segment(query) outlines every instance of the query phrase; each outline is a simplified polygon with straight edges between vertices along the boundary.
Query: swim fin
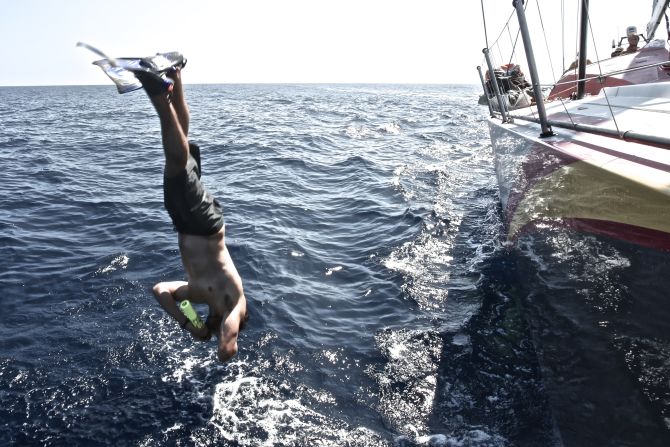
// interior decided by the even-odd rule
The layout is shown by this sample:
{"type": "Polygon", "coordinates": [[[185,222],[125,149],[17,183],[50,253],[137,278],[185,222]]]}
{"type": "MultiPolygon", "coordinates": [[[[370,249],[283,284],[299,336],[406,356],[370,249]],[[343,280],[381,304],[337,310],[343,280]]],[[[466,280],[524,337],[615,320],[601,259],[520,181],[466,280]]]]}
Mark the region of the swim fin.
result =
{"type": "Polygon", "coordinates": [[[174,51],[141,58],[135,57],[111,58],[96,48],[84,43],[80,42],[76,45],[83,47],[105,58],[92,63],[99,66],[103,71],[115,84],[119,93],[124,94],[144,87],[150,95],[171,90],[173,81],[165,76],[168,71],[177,67],[182,68],[186,65],[186,59],[181,53],[174,51]]]}

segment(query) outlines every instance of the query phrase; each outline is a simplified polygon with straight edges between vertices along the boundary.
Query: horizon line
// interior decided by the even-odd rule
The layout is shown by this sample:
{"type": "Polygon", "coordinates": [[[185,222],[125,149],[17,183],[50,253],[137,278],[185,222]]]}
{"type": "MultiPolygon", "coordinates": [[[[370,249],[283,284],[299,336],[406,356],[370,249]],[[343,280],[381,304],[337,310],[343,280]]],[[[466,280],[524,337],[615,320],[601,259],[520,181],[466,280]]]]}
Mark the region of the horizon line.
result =
{"type": "MultiPolygon", "coordinates": [[[[287,82],[275,81],[253,81],[251,82],[185,82],[184,85],[444,85],[467,86],[478,86],[474,83],[458,82],[394,82],[386,81],[382,82],[362,81],[294,81],[287,82]]],[[[103,83],[79,84],[74,83],[70,84],[65,83],[61,84],[22,84],[0,85],[0,88],[40,87],[107,87],[115,88],[114,84],[103,83]]]]}

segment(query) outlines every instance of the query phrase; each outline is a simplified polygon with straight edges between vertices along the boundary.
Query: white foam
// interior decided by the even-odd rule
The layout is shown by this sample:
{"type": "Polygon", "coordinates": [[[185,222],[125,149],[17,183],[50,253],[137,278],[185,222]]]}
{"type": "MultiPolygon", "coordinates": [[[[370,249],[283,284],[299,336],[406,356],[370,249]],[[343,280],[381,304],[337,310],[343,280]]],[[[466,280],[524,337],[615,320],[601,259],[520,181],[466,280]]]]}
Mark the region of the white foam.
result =
{"type": "Polygon", "coordinates": [[[356,126],[350,125],[345,129],[344,134],[353,139],[361,139],[366,137],[371,134],[373,134],[371,130],[363,126],[356,126]]]}
{"type": "Polygon", "coordinates": [[[101,273],[106,273],[114,271],[118,269],[126,269],[128,265],[129,259],[125,254],[123,254],[116,257],[111,261],[109,265],[103,268],[97,270],[96,273],[100,274],[101,273]]]}
{"type": "Polygon", "coordinates": [[[169,432],[178,430],[182,428],[184,424],[176,423],[171,427],[169,427],[163,431],[165,432],[163,433],[169,433],[169,432]]]}
{"type": "Polygon", "coordinates": [[[442,349],[442,339],[438,336],[417,330],[400,330],[398,331],[385,331],[375,337],[380,351],[389,359],[382,369],[372,372],[379,387],[379,398],[378,410],[391,424],[393,429],[416,438],[428,431],[428,422],[432,409],[436,390],[438,365],[435,361],[442,349]]]}
{"type": "MultiPolygon", "coordinates": [[[[223,382],[216,385],[213,400],[214,405],[213,414],[209,422],[225,440],[244,446],[299,445],[301,440],[309,439],[316,445],[350,445],[348,440],[363,436],[373,441],[377,435],[367,429],[350,427],[339,421],[329,418],[305,405],[299,396],[279,397],[294,389],[287,384],[276,384],[262,377],[241,375],[230,381],[223,382]]],[[[334,402],[333,397],[321,396],[319,400],[323,402],[334,402]]],[[[365,445],[382,445],[371,442],[365,445]]]]}
{"type": "Polygon", "coordinates": [[[341,266],[337,266],[327,269],[326,273],[325,274],[326,276],[330,276],[335,272],[341,271],[343,267],[341,266]]]}
{"type": "Polygon", "coordinates": [[[401,133],[401,129],[399,125],[397,123],[393,122],[391,123],[385,124],[379,127],[378,129],[383,132],[390,134],[397,135],[401,133]]]}

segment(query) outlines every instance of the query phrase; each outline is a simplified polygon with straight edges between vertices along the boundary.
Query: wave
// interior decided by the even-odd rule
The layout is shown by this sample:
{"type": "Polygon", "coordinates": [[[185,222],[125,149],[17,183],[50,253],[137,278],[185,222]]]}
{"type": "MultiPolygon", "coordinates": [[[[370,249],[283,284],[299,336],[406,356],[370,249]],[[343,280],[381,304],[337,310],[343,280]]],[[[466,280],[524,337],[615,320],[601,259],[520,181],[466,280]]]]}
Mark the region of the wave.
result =
{"type": "Polygon", "coordinates": [[[0,141],[0,148],[18,148],[23,147],[30,143],[30,140],[26,139],[27,138],[15,137],[10,137],[9,139],[2,141],[0,141]]]}

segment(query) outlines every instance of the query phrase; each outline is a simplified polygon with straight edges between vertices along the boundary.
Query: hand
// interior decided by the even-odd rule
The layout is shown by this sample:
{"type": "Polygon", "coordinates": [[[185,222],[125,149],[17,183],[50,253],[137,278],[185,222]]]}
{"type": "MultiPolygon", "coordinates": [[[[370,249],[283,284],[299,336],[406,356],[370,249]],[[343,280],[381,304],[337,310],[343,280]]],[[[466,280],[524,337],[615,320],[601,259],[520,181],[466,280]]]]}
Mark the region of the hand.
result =
{"type": "Polygon", "coordinates": [[[209,341],[211,338],[211,333],[208,327],[204,324],[202,328],[196,328],[190,321],[186,326],[186,328],[192,335],[194,339],[201,341],[209,341]]]}

